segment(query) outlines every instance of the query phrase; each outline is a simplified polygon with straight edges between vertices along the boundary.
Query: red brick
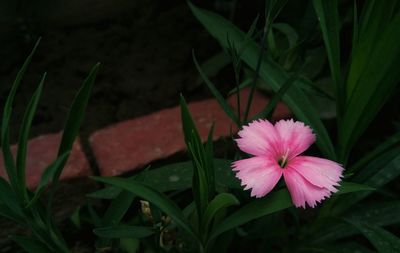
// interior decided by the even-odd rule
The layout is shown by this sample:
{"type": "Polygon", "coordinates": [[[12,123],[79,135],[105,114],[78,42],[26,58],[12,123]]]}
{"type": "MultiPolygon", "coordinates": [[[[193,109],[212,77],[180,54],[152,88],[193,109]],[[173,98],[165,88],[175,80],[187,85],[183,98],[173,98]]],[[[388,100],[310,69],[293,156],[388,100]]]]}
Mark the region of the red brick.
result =
{"type": "MultiPolygon", "coordinates": [[[[55,134],[46,134],[29,140],[28,145],[28,151],[26,167],[26,178],[28,187],[32,189],[36,187],[40,181],[42,173],[56,158],[62,134],[60,132],[55,134]]],[[[74,144],[72,151],[65,167],[61,175],[61,180],[66,180],[75,179],[92,175],[89,163],[84,153],[79,139],[77,139],[74,144]]],[[[7,178],[4,166],[2,153],[0,155],[0,176],[6,178],[7,178]]],[[[12,145],[12,151],[15,157],[17,149],[17,145],[12,145]]]]}
{"type": "MultiPolygon", "coordinates": [[[[146,165],[153,161],[168,157],[178,152],[185,150],[185,146],[181,126],[180,107],[168,108],[149,115],[142,117],[118,123],[97,131],[91,135],[90,140],[93,152],[100,170],[100,174],[104,176],[112,176],[119,175],[146,165]]],[[[202,139],[206,140],[211,125],[215,122],[214,135],[214,139],[230,136],[230,133],[236,133],[237,130],[232,122],[226,115],[220,107],[216,100],[210,99],[202,101],[190,103],[188,106],[202,139]]],[[[268,102],[268,99],[259,93],[255,93],[253,104],[251,108],[251,116],[262,110],[268,102]]],[[[288,117],[290,113],[286,106],[280,102],[274,114],[274,118],[278,119],[288,117]]],[[[247,97],[247,89],[241,93],[242,101],[247,97]]],[[[228,102],[234,106],[236,102],[235,98],[231,98],[228,102]]],[[[241,110],[243,115],[245,102],[242,102],[241,110]]]]}

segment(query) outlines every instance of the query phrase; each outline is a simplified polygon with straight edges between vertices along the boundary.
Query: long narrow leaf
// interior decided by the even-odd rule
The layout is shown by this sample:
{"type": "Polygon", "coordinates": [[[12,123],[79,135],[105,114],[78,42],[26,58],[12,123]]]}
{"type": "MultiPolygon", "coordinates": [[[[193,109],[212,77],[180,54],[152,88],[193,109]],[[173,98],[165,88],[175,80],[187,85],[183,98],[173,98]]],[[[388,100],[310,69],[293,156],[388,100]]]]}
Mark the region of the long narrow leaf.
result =
{"type": "Polygon", "coordinates": [[[338,0],[314,0],[313,2],[315,10],[317,14],[322,32],[326,49],[331,72],[335,86],[337,103],[338,107],[338,115],[341,116],[343,112],[346,100],[345,96],[346,92],[341,80],[340,61],[340,42],[339,38],[340,30],[340,26],[338,10],[338,0]]]}
{"type": "Polygon", "coordinates": [[[32,51],[25,61],[23,65],[19,71],[14,82],[8,97],[7,98],[3,113],[3,117],[1,125],[1,145],[3,153],[5,168],[7,172],[11,184],[15,190],[18,190],[17,175],[15,168],[14,158],[11,152],[9,141],[9,122],[11,117],[12,111],[12,107],[16,92],[21,83],[23,77],[27,69],[38,46],[40,42],[39,38],[32,51]]]}
{"type": "Polygon", "coordinates": [[[199,238],[190,226],[179,207],[167,197],[163,194],[144,184],[139,182],[126,179],[118,178],[94,177],[95,180],[101,182],[115,186],[130,192],[142,198],[146,199],[151,202],[171,217],[174,222],[182,229],[188,233],[191,237],[201,245],[199,238]]]}
{"type": "Polygon", "coordinates": [[[204,215],[204,231],[208,232],[210,228],[211,224],[212,221],[217,214],[222,210],[228,207],[235,205],[239,205],[240,203],[237,198],[233,195],[228,193],[222,193],[218,195],[210,202],[208,206],[204,215]]]}
{"type": "MultiPolygon", "coordinates": [[[[297,84],[295,83],[292,87],[283,97],[283,99],[288,105],[296,116],[305,123],[311,125],[318,137],[317,140],[317,144],[323,153],[328,157],[332,159],[336,156],[329,136],[317,113],[315,109],[307,97],[297,84]]],[[[228,48],[227,41],[226,42],[227,35],[239,48],[244,42],[245,34],[227,20],[220,16],[211,12],[201,9],[189,3],[189,5],[193,13],[196,17],[204,26],[208,30],[212,36],[216,38],[223,48],[228,48]]],[[[260,71],[260,76],[267,84],[271,86],[273,90],[278,91],[282,84],[289,78],[287,73],[267,56],[264,56],[262,64],[262,68],[260,71]]],[[[251,68],[254,70],[256,67],[258,53],[260,52],[260,48],[253,40],[249,40],[244,51],[241,55],[241,59],[251,68]]],[[[296,81],[300,82],[301,80],[296,81]]]]}
{"type": "Polygon", "coordinates": [[[389,253],[400,252],[400,238],[387,231],[384,229],[374,225],[367,223],[359,221],[349,220],[345,220],[354,226],[363,233],[366,238],[371,242],[380,253],[389,253]]]}
{"type": "Polygon", "coordinates": [[[38,241],[30,238],[28,237],[18,236],[14,236],[12,237],[11,237],[17,244],[27,252],[32,253],[51,253],[52,251],[45,246],[45,245],[38,241]]]}
{"type": "Polygon", "coordinates": [[[240,124],[238,117],[232,109],[215,86],[208,78],[201,68],[198,62],[194,53],[195,52],[192,53],[193,59],[193,60],[197,69],[203,80],[221,107],[225,112],[232,120],[234,122],[237,124],[240,124]]]}
{"type": "Polygon", "coordinates": [[[266,197],[260,199],[254,200],[231,215],[218,225],[217,225],[215,229],[210,236],[210,240],[211,239],[215,238],[223,233],[239,226],[243,225],[248,222],[269,214],[283,210],[292,206],[292,202],[288,190],[281,190],[276,192],[272,193],[266,197]]]}
{"type": "Polygon", "coordinates": [[[119,225],[121,226],[116,226],[97,228],[93,231],[96,235],[101,237],[108,238],[144,238],[149,236],[155,233],[154,229],[150,227],[137,226],[119,225]]]}
{"type": "MultiPolygon", "coordinates": [[[[62,137],[61,142],[58,153],[58,157],[70,151],[80,128],[89,99],[94,82],[100,66],[100,63],[97,63],[92,69],[87,77],[83,83],[82,87],[78,92],[73,102],[67,118],[62,137]]],[[[53,179],[53,183],[57,181],[62,171],[63,166],[60,166],[61,169],[56,172],[53,179]]]]}
{"type": "Polygon", "coordinates": [[[26,187],[25,171],[27,148],[27,144],[32,123],[34,115],[36,111],[42,91],[44,82],[46,77],[46,72],[42,78],[39,85],[27,107],[22,123],[21,129],[19,135],[18,148],[16,160],[16,169],[18,178],[18,182],[23,193],[27,198],[25,189],[26,187]]]}

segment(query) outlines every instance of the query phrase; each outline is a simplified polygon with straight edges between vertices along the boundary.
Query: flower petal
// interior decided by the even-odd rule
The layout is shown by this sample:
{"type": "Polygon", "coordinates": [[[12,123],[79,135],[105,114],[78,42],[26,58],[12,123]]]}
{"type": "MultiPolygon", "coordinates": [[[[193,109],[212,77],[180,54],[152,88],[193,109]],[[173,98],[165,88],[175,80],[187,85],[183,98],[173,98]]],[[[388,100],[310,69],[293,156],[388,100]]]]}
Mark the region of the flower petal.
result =
{"type": "Polygon", "coordinates": [[[240,149],[245,152],[256,156],[260,156],[271,155],[277,157],[278,153],[281,149],[281,140],[279,135],[275,128],[269,121],[265,120],[258,120],[251,122],[248,126],[244,126],[242,130],[237,134],[242,138],[236,139],[236,141],[240,149]]]}
{"type": "Polygon", "coordinates": [[[251,196],[262,197],[269,193],[275,186],[279,180],[282,174],[282,169],[278,165],[275,160],[263,157],[253,157],[247,159],[239,160],[233,163],[233,170],[237,172],[235,177],[240,178],[242,186],[246,186],[244,190],[252,189],[251,196]]]}
{"type": "Polygon", "coordinates": [[[319,202],[331,195],[331,193],[328,189],[319,187],[314,185],[310,183],[306,180],[295,170],[288,168],[289,169],[284,169],[283,173],[285,181],[291,195],[293,204],[297,207],[301,207],[305,208],[306,204],[312,208],[316,206],[319,202]]]}
{"type": "Polygon", "coordinates": [[[275,126],[276,129],[279,134],[282,141],[283,150],[280,151],[288,154],[288,158],[289,160],[294,157],[302,153],[309,148],[310,145],[314,143],[316,138],[312,131],[313,130],[302,122],[291,120],[281,120],[276,123],[275,126]]]}
{"type": "Polygon", "coordinates": [[[292,169],[297,171],[304,178],[310,183],[316,186],[325,188],[332,192],[336,192],[338,190],[334,187],[339,185],[339,181],[340,183],[342,177],[343,169],[338,163],[325,159],[316,157],[306,156],[299,156],[294,158],[290,161],[288,165],[288,169],[292,169]]]}

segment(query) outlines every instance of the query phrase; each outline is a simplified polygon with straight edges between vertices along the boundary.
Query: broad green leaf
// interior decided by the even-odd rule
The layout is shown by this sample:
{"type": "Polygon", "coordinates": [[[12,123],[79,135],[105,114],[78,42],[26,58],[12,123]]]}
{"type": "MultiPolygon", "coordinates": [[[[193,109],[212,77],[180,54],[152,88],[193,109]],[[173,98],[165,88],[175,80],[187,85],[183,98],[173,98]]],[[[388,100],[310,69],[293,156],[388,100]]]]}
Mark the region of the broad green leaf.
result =
{"type": "Polygon", "coordinates": [[[391,253],[400,252],[400,238],[380,227],[369,223],[359,221],[349,220],[345,220],[354,226],[363,233],[363,234],[374,246],[380,253],[391,253]]]}
{"type": "Polygon", "coordinates": [[[240,203],[238,199],[232,194],[228,193],[220,193],[210,202],[204,214],[204,224],[203,226],[206,233],[210,230],[211,224],[213,220],[217,213],[224,209],[234,205],[239,205],[240,203]]]}
{"type": "Polygon", "coordinates": [[[346,92],[341,80],[340,61],[340,41],[339,37],[340,33],[340,26],[338,10],[338,0],[313,0],[313,4],[319,21],[326,49],[331,72],[333,81],[335,85],[337,104],[338,111],[338,115],[342,115],[344,107],[346,100],[345,96],[346,92]]]}
{"type": "Polygon", "coordinates": [[[27,144],[32,123],[34,115],[36,111],[42,91],[44,82],[46,77],[46,72],[42,78],[38,87],[28,105],[25,114],[23,118],[22,124],[19,135],[18,147],[16,161],[16,169],[18,178],[18,182],[20,186],[21,194],[27,199],[27,193],[25,189],[26,187],[25,171],[27,148],[27,144]]]}
{"type": "Polygon", "coordinates": [[[1,146],[3,153],[4,163],[6,171],[12,186],[16,190],[18,190],[17,174],[16,171],[15,164],[13,156],[11,152],[9,141],[9,124],[12,112],[12,108],[14,99],[16,94],[16,92],[21,83],[23,77],[40,42],[40,38],[36,43],[32,51],[25,61],[23,65],[19,71],[17,75],[5,104],[3,113],[3,117],[1,125],[1,146]]]}
{"type": "MultiPolygon", "coordinates": [[[[88,76],[83,83],[74,100],[68,115],[64,129],[63,134],[58,152],[58,157],[70,151],[77,135],[82,121],[84,117],[85,110],[88,103],[92,88],[94,84],[96,76],[100,67],[100,63],[97,63],[91,70],[88,76]]],[[[54,174],[53,182],[57,182],[60,175],[65,164],[61,165],[59,170],[54,174]]]]}
{"type": "Polygon", "coordinates": [[[252,201],[248,204],[244,206],[229,216],[222,222],[216,226],[214,230],[210,236],[210,240],[220,235],[225,232],[238,227],[247,223],[248,222],[269,214],[283,210],[292,206],[292,202],[288,190],[279,190],[279,191],[272,193],[267,196],[260,199],[256,199],[252,201]]]}
{"type": "Polygon", "coordinates": [[[155,233],[154,229],[150,227],[138,226],[118,225],[120,226],[114,226],[98,228],[94,229],[93,231],[96,235],[100,237],[111,238],[144,238],[149,236],[155,233]]]}
{"type": "Polygon", "coordinates": [[[38,241],[28,237],[20,236],[11,236],[12,240],[14,241],[22,248],[27,252],[32,253],[51,253],[52,251],[45,246],[45,245],[38,241]]]}
{"type": "Polygon", "coordinates": [[[173,221],[182,229],[188,233],[194,240],[198,242],[201,248],[201,243],[197,235],[190,226],[179,207],[166,196],[151,187],[150,187],[145,184],[127,179],[117,178],[94,177],[95,180],[101,182],[115,186],[130,192],[142,198],[146,199],[151,202],[172,218],[173,221]]]}
{"type": "MultiPolygon", "coordinates": [[[[298,119],[311,126],[317,135],[317,144],[326,157],[334,159],[335,153],[329,136],[316,111],[303,91],[300,89],[298,83],[302,80],[298,80],[287,93],[283,96],[283,100],[286,102],[298,119]]],[[[227,20],[220,16],[211,12],[199,8],[189,3],[190,8],[195,16],[204,26],[208,30],[212,36],[216,38],[223,48],[228,48],[226,38],[228,37],[240,48],[245,41],[245,34],[227,20]]],[[[262,67],[260,70],[260,76],[274,91],[278,91],[289,77],[287,73],[280,66],[274,62],[266,55],[262,60],[262,67]]],[[[260,48],[253,40],[249,40],[246,44],[245,49],[241,55],[241,59],[251,68],[255,70],[260,48]]]]}

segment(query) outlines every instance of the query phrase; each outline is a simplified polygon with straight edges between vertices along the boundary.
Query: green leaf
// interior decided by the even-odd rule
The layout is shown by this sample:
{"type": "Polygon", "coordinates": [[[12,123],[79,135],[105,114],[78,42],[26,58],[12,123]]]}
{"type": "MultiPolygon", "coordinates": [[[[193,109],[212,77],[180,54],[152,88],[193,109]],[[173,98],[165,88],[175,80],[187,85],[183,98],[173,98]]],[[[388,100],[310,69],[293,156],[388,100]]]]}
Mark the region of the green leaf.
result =
{"type": "Polygon", "coordinates": [[[54,177],[55,173],[57,173],[57,171],[60,171],[68,159],[70,152],[68,152],[60,156],[51,164],[45,169],[41,177],[41,178],[40,182],[35,191],[35,193],[28,206],[30,206],[36,202],[38,200],[48,184],[51,182],[54,177]]]}
{"type": "Polygon", "coordinates": [[[340,185],[339,189],[338,194],[343,194],[355,192],[362,191],[373,191],[376,189],[370,186],[356,183],[348,182],[341,182],[340,185]]]}
{"type": "Polygon", "coordinates": [[[232,120],[234,122],[240,126],[240,122],[237,116],[233,110],[215,86],[208,78],[201,68],[198,62],[194,53],[193,51],[192,56],[193,56],[193,60],[198,71],[208,88],[213,95],[214,96],[221,107],[225,112],[232,120]]]}
{"type": "Polygon", "coordinates": [[[248,222],[259,218],[269,214],[283,210],[292,206],[292,202],[289,194],[287,190],[280,190],[270,194],[266,197],[254,200],[229,216],[222,222],[218,224],[210,236],[210,240],[211,239],[215,238],[225,232],[243,225],[248,222]]]}
{"type": "Polygon", "coordinates": [[[400,33],[397,31],[400,26],[400,12],[395,13],[391,19],[393,10],[387,8],[393,4],[393,1],[384,2],[380,1],[374,1],[375,5],[371,9],[372,15],[368,20],[368,26],[362,25],[360,33],[359,41],[352,56],[352,60],[347,83],[348,97],[346,111],[339,129],[338,140],[338,151],[340,151],[339,156],[344,163],[348,159],[351,150],[380,110],[397,86],[400,79],[400,72],[397,70],[400,63],[400,33]],[[362,35],[366,33],[369,35],[362,35]]]}
{"type": "Polygon", "coordinates": [[[354,226],[363,233],[363,234],[374,246],[380,253],[391,253],[400,252],[400,238],[387,231],[386,230],[375,225],[364,222],[351,220],[345,220],[354,226]]]}
{"type": "Polygon", "coordinates": [[[271,120],[273,113],[273,112],[276,107],[276,106],[286,92],[291,88],[294,83],[298,78],[303,68],[303,66],[296,71],[296,73],[292,74],[289,79],[286,80],[286,81],[278,91],[272,98],[266,107],[251,120],[253,120],[261,118],[266,118],[269,120],[271,120]]]}
{"type": "MultiPolygon", "coordinates": [[[[355,206],[348,212],[341,216],[347,219],[357,220],[381,226],[385,226],[400,223],[400,216],[397,214],[400,213],[400,201],[396,201],[376,202],[371,203],[361,203],[355,206]]],[[[342,223],[335,219],[331,223],[325,222],[325,225],[321,227],[322,229],[310,236],[316,238],[310,238],[312,242],[325,244],[330,241],[336,241],[341,238],[352,236],[360,232],[353,227],[352,227],[347,223],[342,223]]]]}
{"type": "Polygon", "coordinates": [[[154,229],[150,227],[138,226],[118,225],[120,226],[114,226],[98,228],[94,229],[93,231],[97,236],[107,238],[144,238],[154,234],[155,233],[154,229]]]}
{"type": "Polygon", "coordinates": [[[19,190],[17,175],[13,156],[11,152],[9,141],[9,122],[11,117],[12,111],[12,107],[16,92],[21,83],[23,77],[40,42],[40,37],[34,47],[32,51],[25,61],[23,65],[19,71],[17,75],[5,104],[3,113],[3,117],[1,125],[1,145],[3,153],[4,163],[6,171],[12,186],[15,190],[19,190]]]}
{"type": "Polygon", "coordinates": [[[211,223],[216,215],[222,210],[231,206],[240,204],[239,200],[232,194],[228,193],[220,193],[210,202],[205,212],[204,217],[204,230],[202,230],[207,232],[210,231],[211,223]]]}
{"type": "Polygon", "coordinates": [[[36,111],[43,87],[44,82],[46,77],[46,72],[42,78],[38,87],[28,105],[25,114],[23,118],[22,125],[19,135],[18,147],[16,161],[16,169],[18,178],[18,182],[20,186],[20,190],[22,191],[22,195],[27,199],[27,193],[25,189],[26,187],[25,171],[27,148],[27,144],[32,123],[34,115],[36,111]]]}
{"type": "Polygon", "coordinates": [[[19,236],[11,236],[12,240],[14,241],[22,248],[27,252],[32,253],[51,253],[52,251],[48,249],[45,245],[38,241],[30,238],[29,237],[19,236]]]}
{"type": "Polygon", "coordinates": [[[11,209],[6,205],[0,202],[0,218],[1,216],[5,218],[13,221],[20,224],[24,224],[25,220],[24,217],[18,215],[11,209]]]}
{"type": "MultiPolygon", "coordinates": [[[[147,170],[142,172],[137,176],[129,178],[131,180],[137,180],[151,186],[159,191],[163,192],[188,189],[192,187],[193,165],[191,161],[187,162],[182,162],[168,165],[158,168],[147,170]]],[[[214,159],[214,164],[216,180],[216,184],[220,187],[239,189],[241,189],[240,182],[235,176],[235,175],[231,168],[231,161],[222,159],[214,159]]],[[[110,186],[105,187],[105,188],[87,195],[88,197],[104,199],[115,199],[121,191],[121,189],[110,186]]]]}
{"type": "Polygon", "coordinates": [[[326,49],[331,72],[333,81],[335,85],[337,102],[338,115],[341,116],[343,112],[346,99],[345,87],[343,85],[341,80],[340,61],[340,26],[338,10],[338,0],[313,0],[314,8],[318,17],[326,49]]]}
{"type": "MultiPolygon", "coordinates": [[[[396,178],[400,175],[400,148],[395,148],[384,153],[373,160],[363,169],[359,171],[359,173],[354,176],[352,180],[355,182],[364,184],[377,189],[391,181],[396,178]]],[[[340,199],[336,204],[334,210],[335,213],[339,213],[344,211],[351,207],[351,206],[365,198],[373,192],[367,191],[363,191],[365,192],[355,193],[350,196],[345,196],[340,199]]]]}
{"type": "MultiPolygon", "coordinates": [[[[325,156],[332,159],[336,156],[330,138],[315,109],[297,83],[302,81],[298,79],[290,90],[283,96],[283,100],[286,102],[298,119],[311,126],[317,135],[317,144],[325,156]]],[[[220,16],[211,12],[201,9],[189,3],[190,8],[195,16],[204,26],[208,30],[212,36],[216,38],[223,48],[227,48],[228,44],[226,40],[227,36],[240,48],[245,41],[245,34],[227,20],[220,16]]],[[[274,62],[266,55],[262,60],[262,67],[260,71],[260,76],[274,91],[278,91],[288,78],[288,74],[279,65],[274,62]]],[[[259,46],[252,40],[246,42],[246,48],[241,55],[241,58],[253,71],[256,67],[257,61],[260,50],[259,46]]]]}
{"type": "Polygon", "coordinates": [[[103,226],[116,225],[120,222],[125,214],[128,210],[132,203],[135,198],[135,194],[134,196],[131,192],[123,191],[118,195],[118,197],[113,200],[109,206],[103,218],[102,217],[102,222],[103,226]]]}
{"type": "Polygon", "coordinates": [[[400,132],[397,132],[397,133],[390,137],[373,150],[367,154],[362,157],[358,162],[348,169],[345,171],[351,173],[351,172],[355,172],[363,168],[364,167],[368,166],[369,163],[385,152],[392,148],[396,145],[400,143],[400,132]]]}
{"type": "MultiPolygon", "coordinates": [[[[217,75],[220,70],[228,65],[231,61],[230,57],[226,54],[228,53],[222,51],[222,52],[218,53],[212,57],[210,58],[202,64],[201,63],[200,69],[204,71],[202,72],[206,75],[205,76],[209,78],[214,76],[217,75]]],[[[203,82],[203,78],[200,76],[195,83],[200,84],[203,82]]]]}
{"type": "Polygon", "coordinates": [[[322,245],[318,247],[304,247],[304,249],[301,249],[300,252],[309,253],[375,253],[377,252],[371,250],[365,246],[355,242],[346,242],[344,243],[336,243],[329,245],[322,245]]]}
{"type": "Polygon", "coordinates": [[[200,220],[211,198],[212,192],[210,192],[209,184],[214,184],[208,181],[213,177],[209,174],[214,172],[211,168],[207,167],[208,163],[206,153],[198,132],[191,116],[188,107],[182,95],[180,102],[182,123],[185,141],[193,162],[193,186],[192,190],[198,213],[200,220]]]}
{"type": "Polygon", "coordinates": [[[0,203],[4,204],[7,208],[11,210],[12,213],[19,217],[23,217],[23,212],[19,202],[20,201],[15,193],[12,189],[8,182],[6,181],[1,177],[0,178],[0,203]]]}
{"type": "Polygon", "coordinates": [[[194,240],[198,242],[201,248],[201,243],[196,233],[192,229],[183,214],[179,207],[166,196],[154,189],[140,182],[127,179],[117,178],[94,177],[95,180],[101,182],[115,186],[130,192],[142,198],[146,199],[151,202],[172,218],[173,221],[182,229],[188,233],[194,240]]]}
{"type": "MultiPolygon", "coordinates": [[[[83,83],[75,98],[73,102],[67,118],[66,123],[64,128],[60,146],[58,152],[58,157],[70,151],[77,135],[82,121],[84,117],[85,110],[88,103],[92,88],[94,84],[96,76],[100,67],[100,63],[97,63],[91,70],[88,76],[83,83]]],[[[59,167],[60,168],[54,175],[53,182],[57,182],[60,175],[65,164],[59,167]]]]}

